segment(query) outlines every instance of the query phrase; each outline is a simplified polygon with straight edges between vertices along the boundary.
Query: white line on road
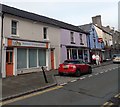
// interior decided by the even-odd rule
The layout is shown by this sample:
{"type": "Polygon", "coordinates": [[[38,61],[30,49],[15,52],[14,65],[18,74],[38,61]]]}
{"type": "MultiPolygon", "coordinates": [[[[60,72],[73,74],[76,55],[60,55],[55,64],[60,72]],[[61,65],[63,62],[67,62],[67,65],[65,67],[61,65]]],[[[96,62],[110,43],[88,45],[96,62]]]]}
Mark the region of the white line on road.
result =
{"type": "Polygon", "coordinates": [[[100,74],[98,73],[94,74],[96,75],[100,74]]]}
{"type": "Polygon", "coordinates": [[[90,75],[87,77],[92,77],[94,75],[90,75]]]}
{"type": "Polygon", "coordinates": [[[81,80],[86,78],[84,77],[80,78],[81,80]]]}
{"type": "Polygon", "coordinates": [[[60,84],[60,86],[63,86],[67,84],[68,83],[64,83],[60,84]]]}
{"type": "Polygon", "coordinates": [[[108,70],[104,71],[107,72],[108,72],[108,70]]]}
{"type": "Polygon", "coordinates": [[[73,81],[69,81],[72,82],[76,82],[78,80],[71,80],[73,81]]]}
{"type": "Polygon", "coordinates": [[[105,72],[100,72],[101,74],[105,72]]]}

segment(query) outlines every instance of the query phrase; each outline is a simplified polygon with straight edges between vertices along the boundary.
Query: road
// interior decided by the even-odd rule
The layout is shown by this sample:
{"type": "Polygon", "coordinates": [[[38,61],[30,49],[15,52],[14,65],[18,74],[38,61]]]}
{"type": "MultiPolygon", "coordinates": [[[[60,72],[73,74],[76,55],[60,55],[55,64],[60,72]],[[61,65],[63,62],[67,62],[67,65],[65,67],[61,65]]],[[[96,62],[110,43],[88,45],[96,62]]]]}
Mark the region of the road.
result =
{"type": "Polygon", "coordinates": [[[33,93],[35,94],[26,97],[24,96],[19,99],[15,100],[8,101],[6,104],[9,105],[102,105],[112,97],[116,95],[118,92],[118,70],[119,72],[118,65],[116,64],[112,64],[110,65],[109,65],[93,69],[93,73],[89,75],[84,75],[78,78],[65,76],[61,77],[60,76],[56,76],[56,79],[59,85],[66,83],[66,85],[61,86],[57,86],[57,87],[50,90],[38,93],[33,93]],[[61,78],[63,79],[60,79],[61,78]],[[67,78],[69,79],[66,79],[67,78]]]}

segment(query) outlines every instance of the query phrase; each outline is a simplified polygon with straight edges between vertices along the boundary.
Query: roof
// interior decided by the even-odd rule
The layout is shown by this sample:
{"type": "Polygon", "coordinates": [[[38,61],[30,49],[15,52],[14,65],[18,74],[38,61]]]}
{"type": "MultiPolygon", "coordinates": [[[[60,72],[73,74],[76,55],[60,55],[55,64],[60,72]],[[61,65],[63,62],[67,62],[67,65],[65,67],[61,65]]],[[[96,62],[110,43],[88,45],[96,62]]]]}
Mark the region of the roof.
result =
{"type": "Polygon", "coordinates": [[[2,12],[8,14],[14,15],[22,18],[30,19],[31,20],[40,22],[53,25],[58,27],[74,31],[83,33],[88,34],[88,33],[81,29],[77,26],[70,24],[60,21],[56,20],[57,19],[49,18],[44,16],[29,12],[22,10],[12,7],[2,4],[1,3],[2,7],[2,12]]]}
{"type": "Polygon", "coordinates": [[[94,24],[94,25],[100,29],[104,32],[110,35],[112,35],[110,31],[107,30],[104,26],[100,27],[94,24]]]}
{"type": "Polygon", "coordinates": [[[89,24],[81,25],[78,27],[87,32],[89,32],[91,30],[92,24],[92,23],[89,24]]]}
{"type": "Polygon", "coordinates": [[[104,32],[110,35],[112,35],[110,30],[108,30],[108,28],[103,26],[101,27],[98,26],[92,23],[89,24],[81,25],[78,27],[80,28],[86,32],[89,32],[91,29],[92,25],[94,25],[100,29],[104,32]]]}

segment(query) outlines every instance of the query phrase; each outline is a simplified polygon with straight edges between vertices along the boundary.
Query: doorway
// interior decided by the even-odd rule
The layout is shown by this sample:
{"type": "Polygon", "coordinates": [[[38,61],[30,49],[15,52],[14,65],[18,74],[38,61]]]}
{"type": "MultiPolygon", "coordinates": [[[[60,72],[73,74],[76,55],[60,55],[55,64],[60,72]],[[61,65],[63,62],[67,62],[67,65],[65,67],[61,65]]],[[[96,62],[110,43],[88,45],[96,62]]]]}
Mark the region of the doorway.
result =
{"type": "Polygon", "coordinates": [[[6,76],[13,76],[13,50],[7,50],[6,53],[6,76]]]}

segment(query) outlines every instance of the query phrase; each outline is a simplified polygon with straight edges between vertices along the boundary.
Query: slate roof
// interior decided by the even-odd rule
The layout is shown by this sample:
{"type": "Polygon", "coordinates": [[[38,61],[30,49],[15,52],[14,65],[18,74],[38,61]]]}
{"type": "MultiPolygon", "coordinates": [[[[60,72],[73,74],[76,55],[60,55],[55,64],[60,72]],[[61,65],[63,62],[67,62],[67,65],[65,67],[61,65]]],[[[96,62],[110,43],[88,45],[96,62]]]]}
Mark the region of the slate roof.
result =
{"type": "Polygon", "coordinates": [[[110,31],[111,30],[109,30],[105,27],[104,26],[100,27],[92,23],[89,24],[81,25],[78,27],[80,28],[86,32],[89,32],[91,29],[92,25],[96,26],[97,27],[103,31],[104,32],[110,35],[112,35],[110,31]]]}
{"type": "Polygon", "coordinates": [[[88,34],[88,33],[81,29],[77,26],[70,24],[60,21],[59,21],[55,19],[49,18],[44,16],[29,12],[22,10],[12,7],[2,4],[1,3],[2,7],[2,12],[5,13],[17,16],[23,18],[30,19],[31,20],[40,22],[53,25],[58,27],[74,31],[83,33],[88,34]]]}
{"type": "Polygon", "coordinates": [[[89,32],[91,30],[92,24],[92,23],[89,24],[81,25],[78,27],[87,32],[89,32]]]}

